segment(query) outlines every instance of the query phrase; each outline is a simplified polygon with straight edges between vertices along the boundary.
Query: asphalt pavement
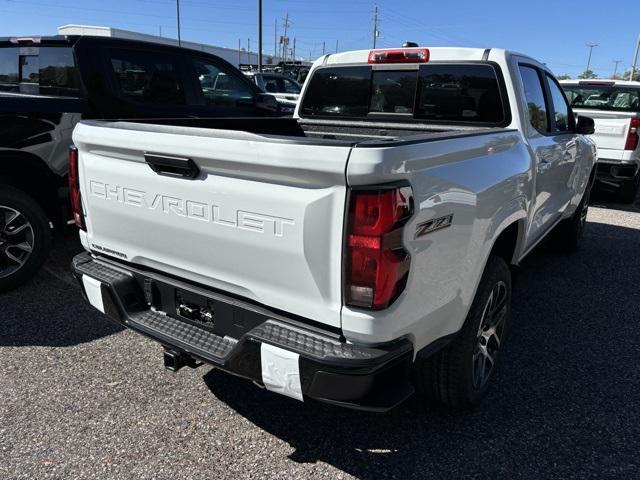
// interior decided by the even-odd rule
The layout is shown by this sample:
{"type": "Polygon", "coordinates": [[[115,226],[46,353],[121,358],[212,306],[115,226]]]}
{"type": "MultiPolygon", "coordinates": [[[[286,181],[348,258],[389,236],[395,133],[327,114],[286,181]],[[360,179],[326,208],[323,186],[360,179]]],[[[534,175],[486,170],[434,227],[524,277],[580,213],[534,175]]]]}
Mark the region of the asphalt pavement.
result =
{"type": "Polygon", "coordinates": [[[250,382],[206,367],[172,373],[163,369],[161,346],[110,322],[84,302],[67,269],[72,255],[80,248],[73,235],[57,243],[54,256],[33,281],[18,290],[0,295],[0,479],[93,478],[134,479],[355,478],[510,478],[640,478],[640,198],[634,207],[618,205],[605,197],[594,199],[581,251],[568,257],[540,247],[527,258],[517,275],[513,299],[512,326],[495,382],[482,406],[473,412],[455,415],[425,410],[413,399],[385,415],[356,412],[315,403],[301,403],[258,388],[250,382]]]}

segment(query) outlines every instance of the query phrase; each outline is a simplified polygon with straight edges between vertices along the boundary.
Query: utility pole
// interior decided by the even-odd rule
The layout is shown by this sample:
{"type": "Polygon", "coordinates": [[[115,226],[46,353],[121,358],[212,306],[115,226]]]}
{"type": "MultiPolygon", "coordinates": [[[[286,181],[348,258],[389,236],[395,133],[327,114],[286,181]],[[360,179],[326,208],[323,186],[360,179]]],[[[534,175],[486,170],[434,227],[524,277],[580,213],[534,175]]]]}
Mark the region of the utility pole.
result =
{"type": "Polygon", "coordinates": [[[162,39],[162,25],[159,25],[159,35],[162,39]]]}
{"type": "Polygon", "coordinates": [[[632,81],[634,80],[635,76],[636,69],[639,50],[640,48],[640,37],[639,35],[637,41],[635,51],[629,80],[632,81]]]}
{"type": "Polygon", "coordinates": [[[258,0],[258,21],[259,25],[258,32],[258,68],[259,72],[262,72],[262,66],[263,62],[262,51],[263,44],[262,31],[262,0],[258,0]]]}
{"type": "Polygon", "coordinates": [[[284,33],[282,47],[282,60],[286,62],[286,58],[288,43],[288,39],[287,37],[288,29],[290,25],[288,14],[288,12],[287,11],[285,16],[284,23],[284,33]]]}
{"type": "Polygon", "coordinates": [[[278,52],[277,30],[277,18],[275,19],[274,32],[274,60],[277,58],[278,52]]]}
{"type": "Polygon", "coordinates": [[[241,60],[241,39],[238,39],[238,68],[240,68],[241,60]]]}
{"type": "Polygon", "coordinates": [[[295,63],[296,57],[296,37],[294,37],[293,42],[293,51],[292,53],[293,59],[292,59],[295,63]]]}
{"type": "Polygon", "coordinates": [[[247,46],[248,44],[247,51],[247,62],[250,66],[252,63],[251,55],[250,42],[250,38],[248,38],[247,41],[247,46]]]}
{"type": "Polygon", "coordinates": [[[374,25],[373,30],[373,47],[375,50],[378,34],[378,21],[379,23],[378,16],[378,7],[376,4],[374,12],[374,17],[373,21],[374,25]]]}
{"type": "Polygon", "coordinates": [[[338,40],[336,40],[335,54],[336,53],[338,53],[338,40]]]}
{"type": "Polygon", "coordinates": [[[323,40],[323,45],[322,54],[324,57],[325,53],[325,43],[323,40]]]}
{"type": "Polygon", "coordinates": [[[587,72],[588,70],[589,72],[592,55],[593,48],[600,46],[597,44],[587,44],[586,46],[590,49],[589,52],[588,60],[586,70],[587,72]]]}
{"type": "Polygon", "coordinates": [[[613,76],[615,79],[617,72],[618,68],[618,64],[622,62],[622,60],[614,60],[614,62],[615,66],[613,76]]]}
{"type": "Polygon", "coordinates": [[[179,0],[176,0],[177,23],[177,25],[178,46],[181,46],[181,40],[180,21],[180,11],[179,0]]]}

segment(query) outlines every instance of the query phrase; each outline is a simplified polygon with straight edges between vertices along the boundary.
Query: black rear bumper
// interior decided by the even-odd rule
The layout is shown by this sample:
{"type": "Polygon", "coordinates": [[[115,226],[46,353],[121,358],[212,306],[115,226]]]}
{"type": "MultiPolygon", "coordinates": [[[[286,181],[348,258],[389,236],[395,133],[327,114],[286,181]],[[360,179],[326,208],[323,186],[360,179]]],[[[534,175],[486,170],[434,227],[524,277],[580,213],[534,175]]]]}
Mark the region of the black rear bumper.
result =
{"type": "Polygon", "coordinates": [[[112,319],[159,342],[167,348],[264,385],[261,354],[263,344],[297,354],[302,397],[358,409],[374,411],[387,411],[400,403],[413,393],[410,377],[413,355],[412,344],[405,338],[381,346],[369,347],[349,344],[336,332],[325,331],[236,298],[215,292],[152,272],[145,272],[136,267],[94,258],[84,252],[73,259],[72,268],[81,285],[84,275],[100,282],[100,293],[105,314],[112,319]],[[214,302],[216,312],[233,319],[228,329],[234,336],[196,325],[173,314],[150,309],[150,284],[155,289],[179,288],[183,291],[207,297],[209,302],[214,302]]]}
{"type": "Polygon", "coordinates": [[[599,161],[596,165],[596,179],[604,183],[611,185],[620,185],[634,178],[638,172],[639,168],[640,168],[637,163],[610,163],[599,161]]]}

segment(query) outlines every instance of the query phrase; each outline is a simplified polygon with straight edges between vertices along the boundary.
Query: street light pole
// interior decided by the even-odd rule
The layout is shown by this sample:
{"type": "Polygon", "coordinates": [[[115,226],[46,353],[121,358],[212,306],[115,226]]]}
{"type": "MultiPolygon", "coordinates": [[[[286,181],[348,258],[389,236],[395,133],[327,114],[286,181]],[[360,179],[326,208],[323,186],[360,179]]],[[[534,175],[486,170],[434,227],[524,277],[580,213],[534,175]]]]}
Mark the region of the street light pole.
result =
{"type": "Polygon", "coordinates": [[[181,41],[180,22],[180,11],[179,0],[176,0],[177,21],[177,30],[178,42],[178,46],[181,46],[181,41]]]}
{"type": "Polygon", "coordinates": [[[263,43],[263,36],[262,27],[263,29],[262,20],[262,0],[258,0],[258,38],[259,36],[258,43],[258,68],[259,72],[262,72],[263,66],[263,59],[262,55],[263,43]]]}
{"type": "Polygon", "coordinates": [[[637,64],[638,54],[640,47],[640,36],[638,36],[638,37],[635,50],[634,57],[632,64],[630,76],[629,80],[632,81],[634,80],[636,69],[637,64]]]}
{"type": "Polygon", "coordinates": [[[590,64],[592,55],[593,48],[599,46],[598,44],[587,44],[586,46],[590,49],[589,52],[588,60],[587,65],[586,72],[588,72],[590,68],[590,64]]]}
{"type": "Polygon", "coordinates": [[[615,78],[617,73],[619,63],[623,62],[621,61],[623,60],[614,60],[615,68],[614,67],[614,72],[613,76],[615,80],[615,78]]]}

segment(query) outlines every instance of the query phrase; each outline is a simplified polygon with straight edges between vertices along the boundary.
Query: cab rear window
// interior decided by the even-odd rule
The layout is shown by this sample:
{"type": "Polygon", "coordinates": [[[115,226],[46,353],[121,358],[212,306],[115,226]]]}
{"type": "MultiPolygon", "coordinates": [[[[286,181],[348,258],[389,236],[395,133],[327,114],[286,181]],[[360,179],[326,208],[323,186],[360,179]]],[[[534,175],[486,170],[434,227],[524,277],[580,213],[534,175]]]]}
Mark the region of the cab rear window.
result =
{"type": "Polygon", "coordinates": [[[609,85],[600,85],[595,84],[573,85],[563,85],[564,90],[570,103],[573,108],[582,108],[596,110],[632,112],[636,112],[640,111],[640,88],[632,87],[609,85]]]}
{"type": "Polygon", "coordinates": [[[311,79],[303,100],[300,112],[302,117],[335,117],[372,119],[386,117],[394,120],[417,121],[430,121],[437,123],[476,124],[492,126],[505,124],[508,120],[508,110],[506,106],[506,99],[499,71],[491,64],[437,64],[423,65],[414,70],[400,70],[374,69],[370,66],[344,67],[326,67],[316,70],[311,79]]]}

